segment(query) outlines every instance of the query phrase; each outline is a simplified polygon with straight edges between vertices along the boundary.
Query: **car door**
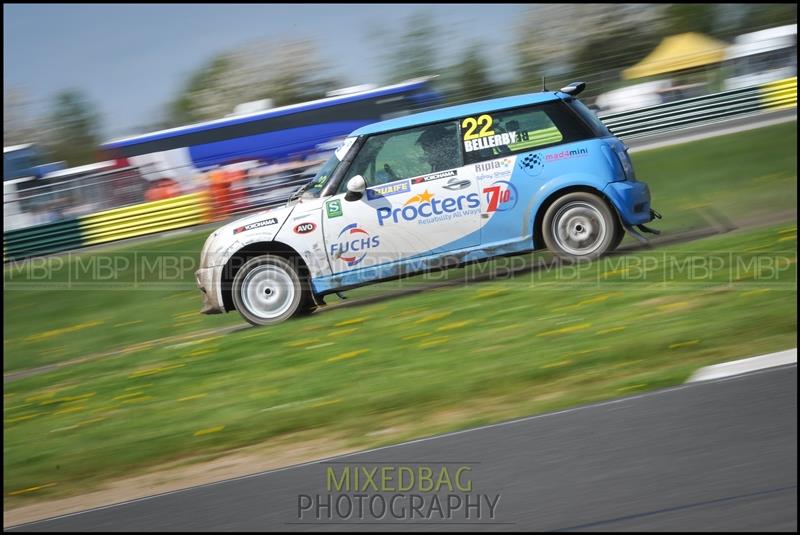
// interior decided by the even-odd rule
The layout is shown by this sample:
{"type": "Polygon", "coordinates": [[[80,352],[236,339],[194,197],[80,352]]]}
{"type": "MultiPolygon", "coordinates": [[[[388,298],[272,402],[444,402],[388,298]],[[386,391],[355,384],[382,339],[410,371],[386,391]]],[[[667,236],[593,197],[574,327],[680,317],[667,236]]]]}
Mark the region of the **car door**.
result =
{"type": "Polygon", "coordinates": [[[533,228],[529,217],[532,201],[539,190],[553,175],[553,166],[544,166],[545,153],[540,150],[564,142],[566,136],[574,135],[560,130],[552,117],[556,112],[558,103],[491,112],[474,117],[461,118],[462,136],[465,153],[465,172],[473,172],[481,194],[481,244],[485,246],[529,242],[533,228]]]}
{"type": "Polygon", "coordinates": [[[479,245],[480,236],[480,198],[475,179],[464,176],[455,120],[426,126],[373,135],[365,140],[344,176],[336,194],[326,200],[323,226],[328,256],[333,274],[396,263],[413,258],[436,256],[453,249],[479,245]],[[363,176],[367,185],[366,194],[355,200],[345,199],[347,180],[357,175],[363,176]]]}

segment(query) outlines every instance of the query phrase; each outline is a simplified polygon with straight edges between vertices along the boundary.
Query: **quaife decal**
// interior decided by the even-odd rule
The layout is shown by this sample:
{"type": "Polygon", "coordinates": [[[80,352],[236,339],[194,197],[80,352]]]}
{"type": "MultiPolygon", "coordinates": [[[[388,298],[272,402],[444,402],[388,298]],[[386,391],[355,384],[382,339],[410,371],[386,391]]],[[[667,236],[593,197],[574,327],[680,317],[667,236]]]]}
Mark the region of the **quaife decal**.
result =
{"type": "Polygon", "coordinates": [[[451,178],[457,176],[457,170],[448,170],[427,175],[419,176],[411,179],[411,183],[416,184],[422,183],[445,178],[451,178]]]}
{"type": "Polygon", "coordinates": [[[316,229],[315,223],[311,222],[306,222],[298,224],[294,228],[294,232],[298,234],[304,234],[312,232],[316,229]]]}
{"type": "Polygon", "coordinates": [[[370,249],[377,248],[380,244],[379,236],[372,236],[365,230],[358,227],[358,223],[353,223],[343,228],[339,235],[336,242],[330,245],[330,256],[336,259],[346,262],[348,266],[354,266],[361,262],[366,256],[370,249]]]}
{"type": "Polygon", "coordinates": [[[426,192],[410,197],[401,208],[381,207],[376,210],[378,222],[381,226],[392,223],[409,222],[416,221],[420,224],[428,224],[450,219],[454,217],[461,217],[466,215],[480,213],[480,196],[476,193],[472,193],[455,197],[449,197],[442,200],[434,198],[434,194],[426,192]]]}
{"type": "Polygon", "coordinates": [[[233,233],[236,234],[258,228],[273,225],[279,221],[275,218],[271,218],[269,219],[253,223],[238,227],[234,229],[233,233]]]}
{"type": "Polygon", "coordinates": [[[494,183],[490,186],[483,189],[483,191],[486,195],[487,205],[487,212],[499,212],[510,211],[516,206],[518,199],[518,194],[514,185],[507,181],[499,180],[494,183]]]}
{"type": "Polygon", "coordinates": [[[406,193],[410,191],[410,182],[407,180],[402,182],[376,186],[366,190],[368,200],[372,200],[402,193],[406,193]]]}
{"type": "Polygon", "coordinates": [[[326,211],[328,218],[333,218],[338,217],[343,215],[341,200],[336,199],[326,202],[326,211]]]}

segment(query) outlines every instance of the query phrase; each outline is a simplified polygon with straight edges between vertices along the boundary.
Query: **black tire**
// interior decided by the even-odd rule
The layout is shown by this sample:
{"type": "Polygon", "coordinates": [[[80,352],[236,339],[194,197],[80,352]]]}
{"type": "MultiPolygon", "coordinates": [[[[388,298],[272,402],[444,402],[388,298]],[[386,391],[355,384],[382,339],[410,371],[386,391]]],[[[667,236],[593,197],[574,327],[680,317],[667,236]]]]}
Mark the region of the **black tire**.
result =
{"type": "Polygon", "coordinates": [[[586,192],[575,192],[564,195],[551,204],[544,215],[542,233],[545,244],[552,253],[560,258],[568,260],[593,260],[614,249],[624,237],[624,231],[621,226],[617,215],[604,199],[594,194],[586,192]]]}
{"type": "Polygon", "coordinates": [[[626,233],[624,228],[621,223],[617,222],[617,231],[615,236],[609,248],[606,252],[608,253],[616,250],[624,239],[626,233]]]}
{"type": "Polygon", "coordinates": [[[248,260],[237,272],[232,285],[232,297],[236,309],[246,321],[256,326],[276,324],[284,321],[301,311],[309,300],[308,285],[296,266],[283,257],[269,254],[265,254],[248,260]]]}

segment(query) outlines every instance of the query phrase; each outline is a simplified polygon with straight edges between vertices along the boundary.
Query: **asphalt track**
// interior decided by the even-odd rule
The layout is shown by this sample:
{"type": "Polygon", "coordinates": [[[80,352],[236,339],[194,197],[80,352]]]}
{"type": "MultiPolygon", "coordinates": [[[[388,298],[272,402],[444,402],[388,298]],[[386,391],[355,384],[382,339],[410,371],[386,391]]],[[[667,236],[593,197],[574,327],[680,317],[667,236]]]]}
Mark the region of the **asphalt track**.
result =
{"type": "Polygon", "coordinates": [[[201,531],[370,530],[666,530],[797,531],[797,366],[791,365],[714,381],[702,382],[432,438],[212,484],[20,526],[13,531],[116,531],[185,530],[201,531]],[[437,470],[444,464],[452,467],[465,465],[471,468],[472,494],[500,495],[492,517],[483,508],[481,520],[453,516],[442,522],[441,515],[400,522],[388,515],[380,520],[365,514],[363,520],[353,514],[329,520],[307,512],[299,515],[299,495],[326,494],[325,472],[327,468],[426,465],[437,470]]]}

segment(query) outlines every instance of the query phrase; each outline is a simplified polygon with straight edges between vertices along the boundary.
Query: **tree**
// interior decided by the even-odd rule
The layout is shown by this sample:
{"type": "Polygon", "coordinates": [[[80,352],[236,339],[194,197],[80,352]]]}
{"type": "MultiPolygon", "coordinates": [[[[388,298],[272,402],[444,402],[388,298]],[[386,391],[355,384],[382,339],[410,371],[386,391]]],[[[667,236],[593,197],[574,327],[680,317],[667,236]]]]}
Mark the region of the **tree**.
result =
{"type": "Polygon", "coordinates": [[[276,107],[323,97],[325,92],[335,87],[335,80],[326,76],[322,63],[318,58],[313,44],[306,40],[296,40],[283,43],[257,42],[217,56],[211,59],[190,76],[178,95],[167,105],[165,126],[175,126],[192,122],[220,118],[232,113],[236,105],[257,100],[270,99],[276,107]]]}
{"type": "Polygon", "coordinates": [[[99,139],[100,117],[94,106],[80,90],[66,90],[59,93],[54,97],[51,110],[46,121],[47,128],[45,132],[45,150],[54,161],[66,161],[70,167],[94,162],[96,157],[99,139]]]}
{"type": "Polygon", "coordinates": [[[460,63],[453,67],[455,85],[457,86],[457,100],[462,101],[471,101],[492,96],[495,91],[495,87],[489,75],[489,69],[487,60],[481,53],[481,44],[475,43],[467,49],[460,63]]]}
{"type": "Polygon", "coordinates": [[[589,82],[603,71],[630,66],[632,59],[641,57],[642,51],[647,44],[642,37],[648,37],[652,42],[652,34],[660,34],[663,5],[651,4],[550,4],[532,6],[520,20],[516,33],[514,49],[517,71],[517,84],[520,90],[531,91],[541,87],[542,77],[564,79],[574,76],[586,78],[589,82]]]}
{"type": "Polygon", "coordinates": [[[696,32],[714,36],[717,25],[717,6],[713,4],[669,4],[665,10],[665,31],[666,35],[672,35],[689,32],[696,32]]]}
{"type": "Polygon", "coordinates": [[[390,83],[395,83],[409,79],[438,74],[438,57],[440,30],[435,23],[432,14],[428,11],[417,11],[407,19],[405,30],[402,34],[396,36],[393,32],[383,29],[374,29],[367,38],[379,47],[380,60],[385,82],[390,83]]]}
{"type": "Polygon", "coordinates": [[[28,143],[36,141],[36,121],[29,115],[29,108],[30,102],[24,91],[19,88],[4,88],[4,146],[8,146],[28,143]]]}
{"type": "Polygon", "coordinates": [[[758,4],[747,6],[738,28],[738,33],[745,33],[771,27],[793,24],[797,23],[797,4],[758,4]]]}

